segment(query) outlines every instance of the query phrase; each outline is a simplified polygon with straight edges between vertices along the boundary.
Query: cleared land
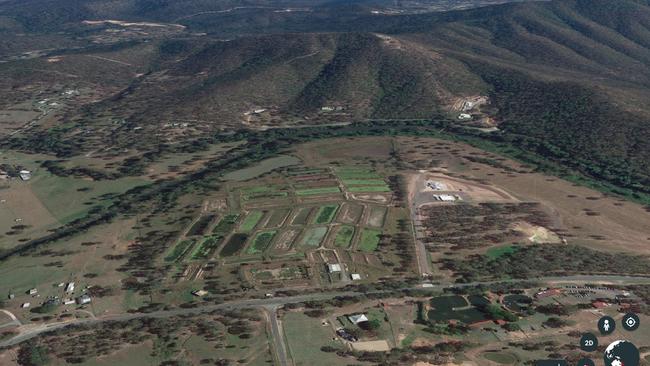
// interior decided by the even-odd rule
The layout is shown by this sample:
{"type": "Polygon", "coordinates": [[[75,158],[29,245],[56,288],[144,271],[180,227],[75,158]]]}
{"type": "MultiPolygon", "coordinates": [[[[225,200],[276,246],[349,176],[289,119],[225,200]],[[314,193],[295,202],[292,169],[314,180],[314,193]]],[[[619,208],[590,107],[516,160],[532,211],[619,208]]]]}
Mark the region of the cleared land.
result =
{"type": "Polygon", "coordinates": [[[320,365],[327,366],[341,364],[345,364],[345,359],[337,356],[336,353],[328,353],[320,351],[322,346],[330,345],[338,348],[342,346],[340,342],[336,341],[332,341],[332,334],[329,327],[323,327],[320,323],[319,319],[310,318],[300,313],[290,312],[285,315],[282,320],[290,354],[296,366],[320,365]]]}
{"type": "Polygon", "coordinates": [[[266,159],[251,167],[238,170],[227,174],[222,177],[226,180],[235,181],[244,181],[252,179],[280,168],[296,165],[300,163],[300,159],[293,156],[285,155],[266,159]]]}

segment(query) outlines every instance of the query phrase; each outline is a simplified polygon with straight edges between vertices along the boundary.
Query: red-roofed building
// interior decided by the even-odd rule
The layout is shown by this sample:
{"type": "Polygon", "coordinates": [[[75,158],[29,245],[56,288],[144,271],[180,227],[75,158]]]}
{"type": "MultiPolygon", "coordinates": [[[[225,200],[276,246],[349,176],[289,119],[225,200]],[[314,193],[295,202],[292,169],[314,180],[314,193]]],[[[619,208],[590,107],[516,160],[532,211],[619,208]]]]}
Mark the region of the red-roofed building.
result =
{"type": "Polygon", "coordinates": [[[602,301],[594,301],[593,303],[592,301],[592,306],[597,309],[602,309],[608,307],[610,304],[607,303],[602,301]]]}

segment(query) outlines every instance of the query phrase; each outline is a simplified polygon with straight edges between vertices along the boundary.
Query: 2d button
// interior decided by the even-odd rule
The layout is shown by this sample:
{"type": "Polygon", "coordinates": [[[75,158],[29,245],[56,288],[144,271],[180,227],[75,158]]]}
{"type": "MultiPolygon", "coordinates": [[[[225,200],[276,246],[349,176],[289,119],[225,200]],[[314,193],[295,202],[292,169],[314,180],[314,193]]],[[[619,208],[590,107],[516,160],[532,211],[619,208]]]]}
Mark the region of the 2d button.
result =
{"type": "Polygon", "coordinates": [[[595,366],[595,362],[593,360],[585,358],[583,358],[577,362],[576,366],[595,366]]]}
{"type": "Polygon", "coordinates": [[[615,321],[612,317],[606,316],[604,316],[598,320],[598,328],[601,334],[604,335],[608,335],[614,332],[616,325],[615,321]]]}
{"type": "Polygon", "coordinates": [[[581,337],[580,344],[580,349],[586,352],[592,352],[596,350],[598,346],[598,340],[595,335],[594,335],[590,333],[586,333],[581,337]]]}
{"type": "Polygon", "coordinates": [[[632,331],[637,330],[640,324],[640,320],[638,316],[636,314],[632,313],[627,313],[622,319],[622,324],[624,329],[628,331],[632,331]]]}

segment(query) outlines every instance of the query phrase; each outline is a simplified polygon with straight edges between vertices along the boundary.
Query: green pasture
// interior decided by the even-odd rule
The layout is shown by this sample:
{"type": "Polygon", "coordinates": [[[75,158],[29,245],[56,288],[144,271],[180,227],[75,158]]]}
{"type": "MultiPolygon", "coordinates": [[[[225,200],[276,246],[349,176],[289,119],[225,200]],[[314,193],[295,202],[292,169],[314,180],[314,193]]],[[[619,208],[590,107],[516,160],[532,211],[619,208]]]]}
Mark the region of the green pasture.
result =
{"type": "Polygon", "coordinates": [[[319,246],[325,236],[327,232],[327,227],[317,227],[313,228],[309,228],[304,231],[304,234],[299,243],[303,246],[315,247],[319,246]]]}
{"type": "Polygon", "coordinates": [[[355,232],[354,226],[344,225],[339,228],[339,229],[335,238],[334,242],[337,247],[346,248],[350,246],[353,237],[355,232]]]}
{"type": "Polygon", "coordinates": [[[300,189],[296,190],[296,194],[299,196],[319,195],[340,193],[341,192],[339,187],[333,186],[335,187],[326,187],[312,188],[300,189]]]}
{"type": "Polygon", "coordinates": [[[317,224],[326,224],[332,222],[338,210],[339,206],[337,205],[327,205],[320,207],[316,215],[315,222],[317,224]]]}
{"type": "Polygon", "coordinates": [[[239,227],[239,231],[243,233],[250,233],[257,225],[264,215],[265,212],[256,210],[257,211],[251,211],[245,218],[242,222],[239,227]]]}
{"type": "Polygon", "coordinates": [[[382,230],[366,228],[362,230],[360,241],[359,239],[358,249],[365,252],[372,252],[376,250],[379,244],[381,232],[382,230]]]}
{"type": "Polygon", "coordinates": [[[256,235],[253,240],[251,244],[248,248],[246,252],[248,254],[258,254],[263,252],[267,249],[277,232],[275,231],[267,231],[265,232],[261,232],[256,235]]]}

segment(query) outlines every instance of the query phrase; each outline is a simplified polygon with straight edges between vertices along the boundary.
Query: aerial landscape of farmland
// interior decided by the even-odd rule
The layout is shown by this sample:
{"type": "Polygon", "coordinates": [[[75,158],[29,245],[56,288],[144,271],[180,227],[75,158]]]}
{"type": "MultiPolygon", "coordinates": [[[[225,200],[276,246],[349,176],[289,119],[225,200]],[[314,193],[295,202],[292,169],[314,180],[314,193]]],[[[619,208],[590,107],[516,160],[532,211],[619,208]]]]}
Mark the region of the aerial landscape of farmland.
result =
{"type": "Polygon", "coordinates": [[[650,34],[650,2],[639,0],[0,0],[0,366],[216,365],[349,366],[650,366],[650,34]]]}

